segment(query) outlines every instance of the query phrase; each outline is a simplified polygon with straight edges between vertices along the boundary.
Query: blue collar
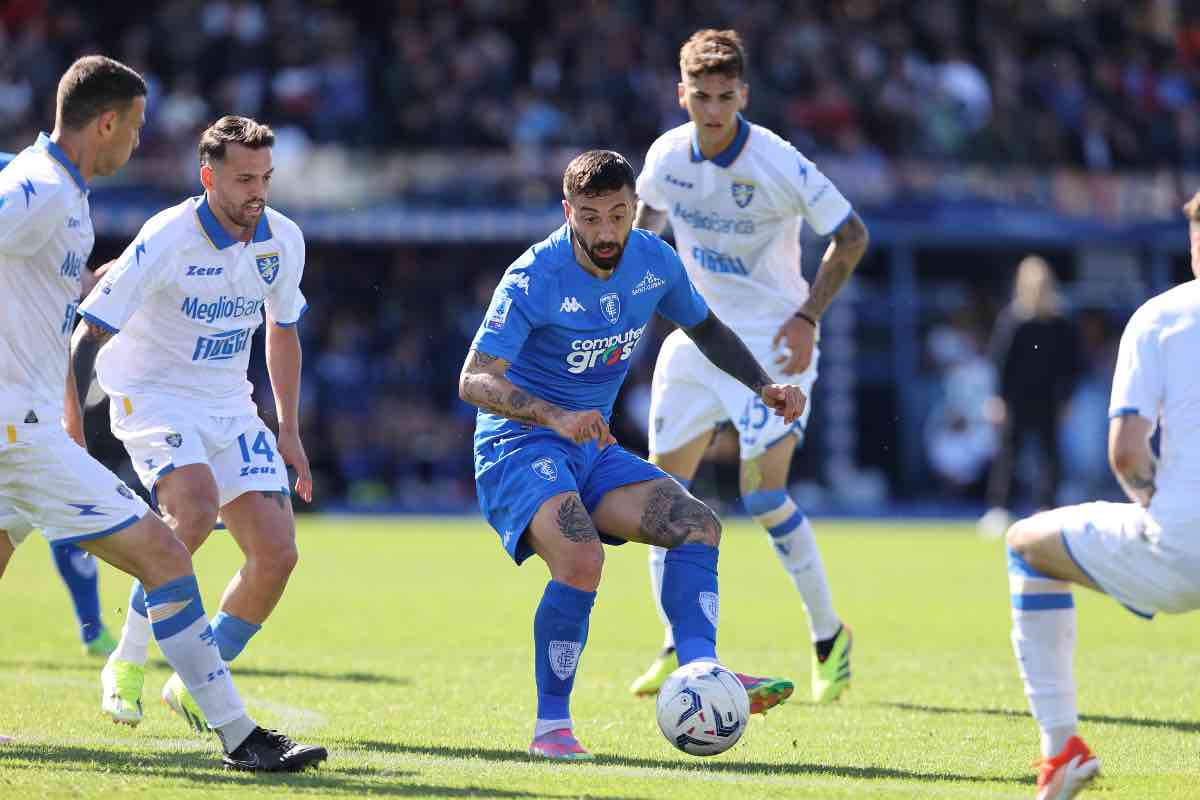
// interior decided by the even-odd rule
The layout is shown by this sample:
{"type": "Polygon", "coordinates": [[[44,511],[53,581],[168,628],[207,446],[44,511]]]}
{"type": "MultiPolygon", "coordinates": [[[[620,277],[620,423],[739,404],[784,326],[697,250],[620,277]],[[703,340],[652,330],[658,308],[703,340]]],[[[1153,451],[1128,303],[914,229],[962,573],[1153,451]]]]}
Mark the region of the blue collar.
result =
{"type": "Polygon", "coordinates": [[[723,150],[710,159],[705,158],[700,148],[698,133],[693,129],[691,149],[691,162],[697,163],[707,160],[720,167],[727,168],[736,160],[744,148],[751,131],[750,126],[739,113],[737,117],[738,123],[738,130],[732,142],[723,150]]]}
{"type": "MultiPolygon", "coordinates": [[[[216,218],[207,201],[207,194],[194,198],[196,202],[196,211],[203,230],[215,248],[222,250],[238,242],[227,232],[216,218]]],[[[252,240],[257,243],[267,241],[272,238],[265,207],[257,224],[252,240]]]]}
{"type": "Polygon", "coordinates": [[[46,133],[41,132],[38,137],[35,146],[43,149],[64,168],[82,192],[88,192],[89,188],[80,171],[58,144],[52,141],[46,133]]]}

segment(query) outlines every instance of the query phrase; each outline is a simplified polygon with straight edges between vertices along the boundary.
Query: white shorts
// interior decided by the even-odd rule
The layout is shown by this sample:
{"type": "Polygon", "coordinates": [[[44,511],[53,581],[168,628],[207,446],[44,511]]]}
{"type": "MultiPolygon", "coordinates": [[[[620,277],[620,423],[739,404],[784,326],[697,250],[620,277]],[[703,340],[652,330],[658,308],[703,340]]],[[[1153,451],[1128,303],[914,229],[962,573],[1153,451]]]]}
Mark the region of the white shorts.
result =
{"type": "Polygon", "coordinates": [[[773,362],[779,353],[772,349],[770,337],[744,339],[747,345],[770,376],[778,382],[799,385],[807,397],[806,409],[796,422],[789,424],[764,405],[758,397],[738,381],[713,365],[683,330],[676,330],[664,340],[653,373],[650,414],[649,449],[652,454],[670,453],[712,430],[723,421],[731,421],[738,432],[742,460],[754,459],[788,434],[793,432],[801,442],[812,407],[811,391],[817,377],[819,350],[814,347],[812,362],[807,370],[798,376],[783,376],[773,362]]]}
{"type": "Polygon", "coordinates": [[[1047,512],[1061,516],[1058,520],[1068,552],[1078,565],[1101,589],[1135,613],[1148,617],[1157,612],[1182,613],[1200,608],[1200,520],[1188,525],[1161,527],[1145,508],[1133,503],[1092,502],[1047,512]]]}
{"type": "Polygon", "coordinates": [[[124,482],[75,443],[56,421],[51,423],[0,425],[0,529],[6,530],[14,546],[19,545],[34,527],[41,529],[46,539],[52,543],[78,542],[114,534],[136,522],[147,513],[148,507],[124,482]]]}
{"type": "Polygon", "coordinates": [[[256,414],[233,417],[215,417],[189,413],[178,401],[159,398],[127,398],[114,395],[110,400],[110,418],[112,434],[123,443],[141,481],[156,502],[155,484],[166,474],[176,468],[194,464],[205,464],[210,467],[219,491],[219,503],[222,507],[248,491],[288,492],[287,470],[278,453],[275,436],[256,414]]]}

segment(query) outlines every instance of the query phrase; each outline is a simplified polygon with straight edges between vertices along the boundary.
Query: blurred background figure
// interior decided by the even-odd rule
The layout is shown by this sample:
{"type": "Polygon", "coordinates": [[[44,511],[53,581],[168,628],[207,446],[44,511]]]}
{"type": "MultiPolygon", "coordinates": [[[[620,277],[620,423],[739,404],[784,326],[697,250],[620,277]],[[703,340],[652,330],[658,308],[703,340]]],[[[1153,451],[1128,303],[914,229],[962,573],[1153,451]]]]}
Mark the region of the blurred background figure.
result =
{"type": "Polygon", "coordinates": [[[1054,273],[1044,258],[1032,254],[1021,261],[1016,274],[1012,302],[998,315],[991,342],[991,354],[998,378],[998,391],[989,404],[990,415],[1000,428],[999,449],[992,465],[986,497],[990,507],[980,521],[981,534],[999,536],[1008,528],[1013,500],[1014,477],[1022,447],[1031,435],[1041,453],[1035,480],[1025,472],[1023,482],[1033,486],[1032,503],[1037,510],[1054,507],[1060,478],[1058,424],[1065,415],[1080,369],[1080,354],[1073,323],[1065,317],[1054,273]]]}

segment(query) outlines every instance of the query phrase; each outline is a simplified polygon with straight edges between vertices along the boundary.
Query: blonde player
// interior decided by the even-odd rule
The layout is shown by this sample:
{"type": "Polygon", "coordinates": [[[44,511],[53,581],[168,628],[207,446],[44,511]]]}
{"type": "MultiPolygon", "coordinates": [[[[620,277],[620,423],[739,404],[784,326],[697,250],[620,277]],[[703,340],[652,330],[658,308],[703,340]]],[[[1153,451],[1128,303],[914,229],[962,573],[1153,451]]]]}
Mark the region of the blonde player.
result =
{"type": "MultiPolygon", "coordinates": [[[[779,381],[797,382],[808,398],[817,375],[817,329],[822,313],[863,256],[868,238],[864,225],[840,192],[812,163],[776,134],[741,118],[748,99],[743,44],[735,31],[701,30],[681,47],[678,99],[691,121],[662,135],[650,148],[636,186],[640,200],[635,225],[660,233],[670,220],[678,251],[692,281],[717,314],[731,326],[779,381]],[[833,236],[811,290],[800,273],[799,235],[805,221],[819,234],[833,236]]],[[[788,473],[795,447],[802,441],[812,401],[796,424],[786,424],[743,387],[715,368],[680,330],[663,343],[653,377],[649,442],[650,460],[688,487],[717,426],[730,420],[739,433],[741,452],[741,490],[745,507],[767,531],[777,557],[794,582],[807,609],[812,642],[812,695],[815,702],[834,701],[849,684],[851,635],[836,613],[810,523],[786,492],[788,473]]],[[[672,632],[668,624],[663,653],[630,688],[636,694],[654,694],[677,663],[672,632]]],[[[650,549],[651,585],[662,619],[661,596],[664,550],[650,549]]]]}
{"type": "MultiPolygon", "coordinates": [[[[299,287],[306,252],[301,231],[290,219],[265,205],[272,174],[273,131],[249,118],[226,116],[214,123],[199,139],[200,178],[206,193],[152,216],[79,309],[84,321],[71,346],[79,397],[85,397],[94,362],[101,387],[109,395],[112,433],[124,443],[139,477],[178,536],[194,553],[213,529],[218,513],[247,559],[229,583],[211,629],[222,658],[231,662],[260,628],[278,602],[298,558],[286,463],[298,468],[297,492],[307,501],[311,498],[311,477],[298,429],[301,352],[296,324],[307,307],[299,287]],[[247,375],[251,339],[266,317],[266,356],[279,419],[279,441],[257,414],[247,375]]],[[[136,726],[142,717],[141,698],[150,628],[142,586],[135,582],[121,640],[102,672],[102,709],[117,721],[136,726]]],[[[162,699],[196,728],[204,728],[204,717],[177,674],[164,685],[162,699]]]]}
{"type": "MultiPolygon", "coordinates": [[[[51,544],[72,542],[135,577],[143,584],[153,637],[219,736],[225,749],[224,764],[233,769],[272,771],[301,769],[326,758],[325,748],[296,744],[283,735],[261,729],[248,716],[214,643],[187,549],[121,480],[80,448],[83,419],[69,377],[67,350],[81,288],[80,269],[90,255],[94,239],[88,202],[89,180],[121,169],[137,146],[144,121],[146,84],[136,72],[106,57],[89,56],[76,61],[62,77],[58,89],[55,130],[24,151],[0,174],[0,424],[0,510],[18,515],[25,531],[38,526],[51,544]]],[[[0,573],[13,555],[12,531],[0,540],[0,573]]]]}

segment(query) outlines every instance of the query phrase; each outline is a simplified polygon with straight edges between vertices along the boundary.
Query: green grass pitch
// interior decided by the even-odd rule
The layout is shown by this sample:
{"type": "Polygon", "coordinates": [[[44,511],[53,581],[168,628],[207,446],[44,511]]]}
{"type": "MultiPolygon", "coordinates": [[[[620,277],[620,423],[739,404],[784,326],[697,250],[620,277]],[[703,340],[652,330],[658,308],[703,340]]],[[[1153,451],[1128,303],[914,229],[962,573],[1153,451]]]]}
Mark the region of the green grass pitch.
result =
{"type": "MultiPolygon", "coordinates": [[[[977,539],[966,525],[818,522],[817,528],[837,607],[856,632],[853,690],[835,707],[809,704],[807,630],[798,597],[758,530],[743,522],[729,522],[722,548],[720,654],[736,670],[793,677],[799,689],[790,703],[754,720],[742,742],[723,756],[699,760],[673,750],[656,730],[653,703],[629,697],[625,688],[654,654],[662,636],[648,596],[644,547],[610,548],[572,705],[579,737],[598,757],[592,765],[531,762],[525,755],[534,715],[531,618],[547,576],[539,561],[515,569],[481,520],[306,518],[300,524],[301,563],[276,614],[233,667],[251,711],[265,724],[328,746],[331,758],[320,771],[281,777],[224,773],[218,766],[216,738],[194,736],[155,699],[169,671],[153,649],[146,690],[147,719],[137,730],[115,726],[99,714],[98,662],[80,655],[67,599],[40,539],[21,547],[0,586],[0,732],[15,738],[0,746],[0,798],[251,797],[731,798],[1031,798],[1036,740],[1011,652],[1006,578],[1001,543],[977,539]]],[[[1105,764],[1093,794],[1110,798],[1186,798],[1200,793],[1196,676],[1200,668],[1200,625],[1195,617],[1162,617],[1148,625],[1104,598],[1080,590],[1078,668],[1083,733],[1105,764]]],[[[222,587],[240,561],[234,544],[218,532],[195,560],[208,610],[215,613],[222,587]]],[[[104,566],[101,585],[107,624],[119,629],[128,588],[125,577],[104,566]]]]}

